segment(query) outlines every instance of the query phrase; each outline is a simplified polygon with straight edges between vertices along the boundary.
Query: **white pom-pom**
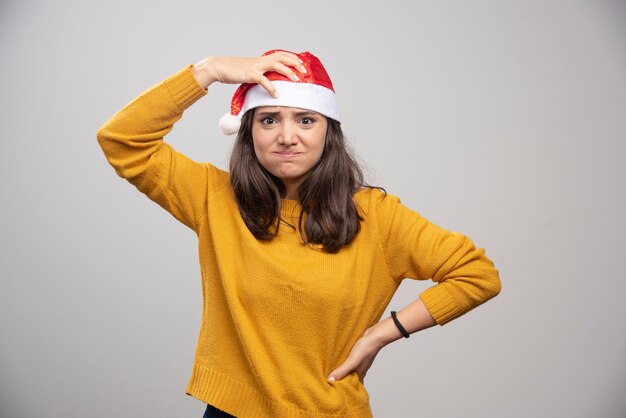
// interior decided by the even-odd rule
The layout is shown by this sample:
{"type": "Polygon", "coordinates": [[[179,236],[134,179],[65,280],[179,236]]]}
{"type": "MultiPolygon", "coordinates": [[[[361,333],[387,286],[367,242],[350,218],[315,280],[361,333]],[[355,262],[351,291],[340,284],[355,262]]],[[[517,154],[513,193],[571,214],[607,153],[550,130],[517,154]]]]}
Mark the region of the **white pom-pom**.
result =
{"type": "Polygon", "coordinates": [[[241,120],[237,116],[227,113],[222,116],[219,121],[219,127],[222,132],[226,135],[230,135],[234,134],[238,132],[241,124],[241,120]]]}

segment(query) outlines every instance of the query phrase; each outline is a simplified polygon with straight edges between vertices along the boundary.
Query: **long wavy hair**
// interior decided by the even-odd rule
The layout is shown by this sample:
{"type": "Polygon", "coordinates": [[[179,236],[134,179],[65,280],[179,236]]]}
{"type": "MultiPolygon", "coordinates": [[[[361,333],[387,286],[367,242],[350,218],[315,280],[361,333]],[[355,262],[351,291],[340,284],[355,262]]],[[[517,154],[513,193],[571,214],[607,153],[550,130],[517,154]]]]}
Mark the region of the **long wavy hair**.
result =
{"type": "MultiPolygon", "coordinates": [[[[333,119],[327,117],[327,130],[324,148],[319,161],[310,169],[298,190],[298,199],[302,209],[298,221],[298,229],[304,244],[319,244],[325,252],[335,253],[351,242],[360,230],[361,218],[353,198],[355,193],[363,187],[371,187],[364,183],[362,171],[349,150],[340,123],[333,119]]],[[[253,235],[259,240],[270,240],[277,235],[281,223],[289,224],[281,218],[281,199],[286,193],[285,187],[279,179],[262,166],[255,153],[252,135],[252,128],[255,109],[251,109],[243,115],[239,132],[232,150],[229,167],[231,183],[243,220],[253,235]]]]}

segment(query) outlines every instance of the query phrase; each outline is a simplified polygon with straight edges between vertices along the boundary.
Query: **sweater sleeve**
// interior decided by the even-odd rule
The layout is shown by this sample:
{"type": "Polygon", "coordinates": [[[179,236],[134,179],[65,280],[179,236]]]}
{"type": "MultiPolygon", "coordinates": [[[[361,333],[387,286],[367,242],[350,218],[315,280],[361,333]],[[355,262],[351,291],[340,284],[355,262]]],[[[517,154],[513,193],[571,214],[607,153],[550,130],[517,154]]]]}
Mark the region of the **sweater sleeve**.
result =
{"type": "Polygon", "coordinates": [[[184,111],[206,93],[193,77],[190,67],[187,67],[142,93],[105,123],[97,132],[97,139],[108,161],[112,165],[119,176],[125,178],[149,198],[157,203],[186,225],[195,230],[199,219],[206,212],[207,190],[215,180],[211,173],[218,170],[206,163],[197,163],[175,150],[168,144],[163,141],[163,137],[170,132],[174,124],[181,118],[184,111]]]}
{"type": "Polygon", "coordinates": [[[379,219],[383,249],[393,277],[397,280],[408,278],[419,280],[432,279],[436,284],[419,295],[421,299],[437,323],[442,325],[462,315],[498,294],[501,288],[499,274],[492,261],[486,257],[484,249],[478,249],[468,237],[448,231],[432,223],[417,213],[404,206],[397,197],[390,195],[378,197],[379,219]]]}

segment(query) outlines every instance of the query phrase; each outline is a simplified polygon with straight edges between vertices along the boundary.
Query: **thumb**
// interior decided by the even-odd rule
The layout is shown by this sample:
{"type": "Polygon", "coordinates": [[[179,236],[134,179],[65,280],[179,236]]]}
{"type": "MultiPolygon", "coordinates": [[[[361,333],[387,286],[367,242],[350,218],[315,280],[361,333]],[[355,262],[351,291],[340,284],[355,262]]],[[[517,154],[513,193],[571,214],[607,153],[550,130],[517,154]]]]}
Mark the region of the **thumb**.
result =
{"type": "Polygon", "coordinates": [[[355,365],[351,364],[348,359],[344,363],[328,375],[327,379],[332,382],[341,380],[355,369],[355,365]]]}

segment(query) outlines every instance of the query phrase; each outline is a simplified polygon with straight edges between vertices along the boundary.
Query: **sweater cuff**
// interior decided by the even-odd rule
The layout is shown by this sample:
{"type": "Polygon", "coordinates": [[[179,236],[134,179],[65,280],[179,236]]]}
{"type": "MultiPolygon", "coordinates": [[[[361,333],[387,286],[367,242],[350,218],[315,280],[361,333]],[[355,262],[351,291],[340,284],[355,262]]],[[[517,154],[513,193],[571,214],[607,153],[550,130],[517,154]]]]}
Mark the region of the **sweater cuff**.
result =
{"type": "Polygon", "coordinates": [[[463,314],[462,309],[457,304],[454,299],[442,285],[434,285],[420,294],[420,298],[438,325],[443,325],[463,314]]]}
{"type": "Polygon", "coordinates": [[[198,83],[194,77],[191,69],[192,65],[189,65],[180,71],[167,78],[164,82],[174,101],[182,112],[202,97],[207,94],[207,90],[202,88],[198,83]]]}

